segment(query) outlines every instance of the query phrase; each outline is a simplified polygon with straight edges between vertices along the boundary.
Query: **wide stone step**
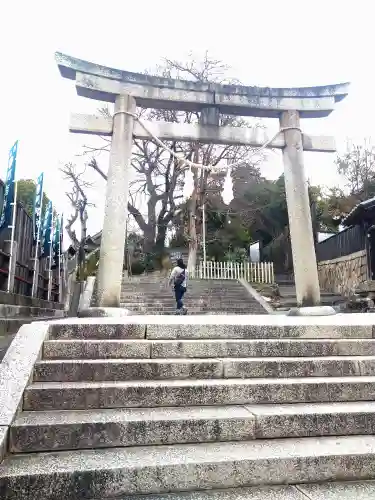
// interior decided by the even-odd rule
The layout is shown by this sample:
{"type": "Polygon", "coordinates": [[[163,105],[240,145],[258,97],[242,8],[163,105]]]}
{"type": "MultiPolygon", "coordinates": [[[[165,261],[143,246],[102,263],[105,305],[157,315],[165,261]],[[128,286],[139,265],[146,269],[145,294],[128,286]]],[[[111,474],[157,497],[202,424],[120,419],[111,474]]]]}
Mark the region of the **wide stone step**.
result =
{"type": "MultiPolygon", "coordinates": [[[[225,316],[229,315],[242,316],[252,314],[267,314],[264,310],[264,312],[258,309],[253,310],[249,309],[245,310],[223,310],[217,311],[197,309],[192,310],[188,308],[187,316],[208,316],[212,315],[217,316],[225,316]]],[[[135,316],[149,315],[158,316],[176,316],[176,309],[170,310],[166,310],[162,309],[160,310],[146,310],[132,311],[132,315],[135,316]]],[[[127,308],[131,311],[131,306],[127,308]]]]}
{"type": "MultiPolygon", "coordinates": [[[[184,300],[184,305],[190,310],[204,310],[211,311],[232,310],[236,310],[245,311],[253,308],[256,303],[249,301],[243,304],[234,303],[232,304],[223,304],[221,305],[216,303],[212,304],[204,303],[192,303],[188,300],[184,300]]],[[[127,302],[122,302],[121,300],[120,304],[122,308],[127,308],[135,310],[167,310],[171,311],[176,310],[176,302],[174,301],[163,303],[158,303],[154,301],[149,303],[127,302]]]]}
{"type": "Polygon", "coordinates": [[[241,317],[233,315],[226,315],[219,319],[212,316],[212,322],[207,316],[203,319],[185,317],[182,321],[181,317],[169,318],[167,323],[162,318],[158,321],[149,319],[147,329],[147,338],[154,339],[249,339],[262,339],[287,337],[292,338],[327,338],[331,339],[338,338],[372,338],[372,326],[350,325],[336,326],[322,321],[320,325],[316,319],[314,325],[301,323],[294,325],[292,320],[269,315],[259,316],[246,315],[241,317]]]}
{"type": "Polygon", "coordinates": [[[93,359],[122,358],[184,358],[251,357],[295,357],[338,356],[375,356],[375,339],[290,339],[268,339],[224,340],[218,339],[196,340],[147,340],[143,339],[125,340],[118,339],[106,340],[51,340],[45,341],[43,349],[43,359],[93,359]]]}
{"type": "Polygon", "coordinates": [[[41,317],[39,316],[48,317],[64,317],[64,310],[48,308],[28,306],[1,304],[0,305],[0,318],[7,318],[16,319],[19,317],[41,317]]]}
{"type": "MultiPolygon", "coordinates": [[[[184,317],[189,316],[221,316],[225,315],[238,316],[246,316],[250,314],[262,314],[262,311],[254,308],[240,309],[222,309],[218,311],[204,308],[196,308],[192,309],[187,306],[187,310],[183,315],[184,317]]],[[[128,306],[124,309],[130,310],[133,316],[140,316],[144,315],[149,316],[173,316],[180,315],[180,313],[177,313],[176,308],[164,309],[142,309],[136,310],[130,306],[128,306]]]]}
{"type": "Polygon", "coordinates": [[[105,381],[146,380],[179,379],[199,379],[222,378],[224,365],[222,361],[211,359],[188,359],[130,360],[109,359],[105,360],[47,360],[36,363],[34,370],[34,381],[39,382],[105,381]]]}
{"type": "MultiPolygon", "coordinates": [[[[185,315],[193,316],[199,315],[203,316],[210,315],[238,315],[261,314],[263,310],[260,310],[256,307],[248,307],[244,309],[225,308],[218,310],[207,308],[199,307],[195,308],[191,308],[185,303],[185,308],[187,305],[187,312],[185,315]]],[[[158,309],[148,308],[135,309],[131,305],[123,308],[132,311],[133,315],[141,316],[144,315],[157,315],[161,316],[164,315],[168,316],[172,315],[176,315],[176,308],[162,308],[158,309]]]]}
{"type": "Polygon", "coordinates": [[[375,477],[375,436],[347,436],[343,437],[299,438],[220,443],[187,444],[71,451],[7,456],[0,471],[0,497],[5,500],[16,499],[50,500],[58,498],[81,498],[83,491],[86,498],[112,498],[128,494],[143,494],[201,490],[215,488],[231,488],[244,486],[271,485],[284,484],[287,477],[289,484],[343,480],[354,480],[371,479],[375,477]]]}
{"type": "Polygon", "coordinates": [[[277,405],[220,406],[212,407],[178,407],[135,409],[107,409],[87,411],[81,410],[73,411],[23,412],[11,426],[9,450],[13,453],[115,447],[204,442],[215,442],[290,437],[299,437],[339,435],[370,435],[375,433],[375,402],[321,403],[277,405]]]}
{"type": "MultiPolygon", "coordinates": [[[[220,309],[224,307],[226,308],[230,307],[235,308],[245,308],[252,304],[253,300],[249,299],[242,301],[231,301],[233,302],[226,301],[220,302],[216,301],[202,300],[192,300],[187,297],[184,297],[184,302],[190,307],[208,307],[213,308],[220,309]]],[[[176,307],[176,301],[173,299],[167,299],[163,300],[159,299],[143,301],[139,301],[139,299],[132,300],[125,300],[121,299],[121,305],[124,307],[130,306],[137,307],[160,308],[165,307],[176,307]]]]}
{"type": "Polygon", "coordinates": [[[70,319],[51,322],[49,338],[54,339],[122,339],[140,338],[185,340],[190,339],[239,339],[300,338],[309,339],[326,338],[330,339],[349,338],[372,339],[373,331],[373,326],[368,315],[346,315],[345,325],[340,324],[340,315],[314,318],[314,324],[311,324],[311,318],[295,318],[276,315],[245,315],[241,316],[231,315],[207,315],[199,317],[183,316],[170,316],[166,319],[162,316],[131,316],[121,319],[99,320],[95,323],[83,319],[76,323],[70,319]]]}
{"type": "MultiPolygon", "coordinates": [[[[193,280],[189,279],[187,283],[188,288],[199,291],[220,292],[222,291],[235,292],[245,289],[239,282],[234,282],[228,281],[224,283],[217,283],[216,285],[214,281],[208,282],[197,280],[193,280]]],[[[126,284],[122,284],[121,292],[139,292],[161,290],[172,290],[174,285],[169,285],[169,281],[161,280],[159,282],[151,283],[126,284]]]]}
{"type": "MultiPolygon", "coordinates": [[[[209,300],[213,301],[215,300],[223,302],[227,300],[231,301],[242,300],[251,300],[251,297],[245,289],[235,292],[218,292],[212,293],[208,291],[199,291],[188,289],[185,296],[191,300],[209,300]]],[[[171,289],[167,291],[163,290],[148,291],[140,293],[140,292],[135,293],[131,292],[121,293],[120,298],[124,300],[146,299],[150,300],[154,299],[165,300],[174,299],[174,290],[171,289]]]]}
{"type": "MultiPolygon", "coordinates": [[[[259,304],[255,301],[249,300],[242,302],[237,301],[229,303],[227,302],[219,303],[216,301],[192,301],[185,297],[183,301],[186,306],[190,309],[201,308],[212,310],[233,309],[242,309],[240,310],[251,308],[255,304],[259,304]]],[[[140,301],[138,299],[133,301],[127,300],[120,300],[121,307],[128,308],[155,309],[159,310],[164,308],[171,309],[176,309],[176,302],[174,299],[170,299],[162,301],[158,300],[140,301]]]]}
{"type": "Polygon", "coordinates": [[[252,413],[243,406],[219,406],[215,407],[183,407],[138,409],[110,409],[83,411],[24,412],[12,426],[10,437],[10,449],[12,453],[59,450],[165,444],[244,440],[253,439],[255,432],[255,419],[252,413]]]}
{"type": "Polygon", "coordinates": [[[158,494],[121,496],[116,500],[355,500],[373,500],[375,497],[375,481],[368,480],[366,481],[353,481],[333,482],[318,484],[301,484],[293,486],[276,486],[248,487],[214,490],[158,494]]]}
{"type": "Polygon", "coordinates": [[[49,316],[28,316],[24,317],[18,316],[14,318],[6,317],[8,318],[0,318],[0,336],[9,336],[17,333],[19,329],[20,329],[22,325],[27,324],[38,321],[49,321],[52,319],[56,319],[49,316]]]}
{"type": "MultiPolygon", "coordinates": [[[[142,339],[136,340],[122,340],[118,339],[104,340],[49,340],[44,342],[43,351],[43,359],[95,359],[118,358],[151,358],[151,341],[142,339]]],[[[166,357],[173,357],[171,356],[163,356],[166,357]]]]}
{"type": "MultiPolygon", "coordinates": [[[[248,294],[243,286],[237,286],[234,288],[222,287],[218,288],[208,287],[199,287],[192,283],[188,283],[187,292],[193,296],[204,296],[204,294],[211,296],[215,296],[219,297],[224,295],[233,296],[245,296],[248,294]]],[[[173,287],[162,286],[148,287],[126,288],[122,288],[120,294],[130,296],[134,295],[137,296],[152,294],[154,295],[159,293],[165,296],[169,296],[173,295],[174,291],[173,287]]]]}
{"type": "Polygon", "coordinates": [[[291,377],[337,377],[344,376],[375,375],[375,357],[371,356],[328,356],[326,357],[304,358],[299,357],[245,358],[202,359],[198,358],[154,359],[118,359],[46,360],[37,362],[34,368],[34,382],[113,381],[142,380],[187,379],[240,378],[291,377]]]}
{"type": "MultiPolygon", "coordinates": [[[[221,298],[228,296],[229,297],[235,297],[248,296],[246,290],[241,286],[234,289],[222,288],[213,289],[211,288],[199,288],[194,285],[188,284],[187,291],[188,294],[197,298],[207,296],[221,298]]],[[[158,293],[166,297],[173,296],[174,292],[173,288],[163,286],[161,287],[129,289],[122,289],[120,293],[121,295],[130,297],[135,296],[151,296],[149,295],[157,296],[158,293]]]]}
{"type": "MultiPolygon", "coordinates": [[[[210,315],[238,315],[259,314],[266,313],[266,311],[257,306],[251,306],[246,308],[232,308],[212,309],[208,307],[202,307],[190,308],[188,304],[185,303],[185,308],[187,305],[187,314],[190,316],[203,315],[201,316],[210,315]]],[[[150,307],[151,308],[135,308],[130,305],[124,306],[121,303],[121,307],[128,309],[135,315],[176,315],[176,307],[155,309],[150,307]]]]}
{"type": "Polygon", "coordinates": [[[108,339],[129,339],[136,338],[141,339],[145,337],[146,333],[146,323],[142,322],[129,323],[114,321],[116,322],[103,322],[93,323],[89,321],[80,321],[80,323],[76,323],[68,321],[63,321],[55,323],[51,323],[49,338],[52,339],[108,339]]]}
{"type": "MultiPolygon", "coordinates": [[[[215,280],[191,279],[191,277],[188,281],[191,286],[198,289],[209,290],[219,289],[226,290],[231,290],[241,289],[242,285],[236,280],[215,280]]],[[[146,281],[132,282],[122,281],[122,287],[128,289],[133,289],[135,290],[143,288],[145,289],[158,288],[169,288],[169,278],[164,278],[162,277],[157,280],[153,281],[146,281]]]]}
{"type": "MultiPolygon", "coordinates": [[[[213,288],[204,289],[198,288],[188,283],[187,293],[190,297],[201,298],[209,297],[212,298],[224,299],[226,297],[232,298],[241,297],[250,297],[247,292],[242,286],[235,289],[211,289],[213,288]]],[[[126,289],[122,289],[120,293],[123,296],[132,297],[136,296],[141,297],[157,296],[159,294],[164,297],[169,297],[174,295],[174,291],[173,287],[159,287],[157,288],[148,288],[132,290],[126,289]]]]}
{"type": "Polygon", "coordinates": [[[50,410],[106,408],[128,408],[141,407],[219,405],[262,403],[332,402],[367,401],[375,401],[375,377],[362,376],[360,377],[323,377],[263,379],[227,379],[193,380],[135,381],[123,382],[119,381],[105,382],[36,382],[27,387],[24,393],[24,410],[50,410]]]}
{"type": "MultiPolygon", "coordinates": [[[[356,356],[375,355],[375,339],[293,339],[288,338],[282,339],[252,339],[224,340],[218,339],[196,340],[163,340],[145,341],[150,343],[150,358],[180,358],[231,357],[282,357],[347,356],[356,356]]],[[[122,353],[126,349],[126,345],[124,345],[122,353]]],[[[96,352],[100,351],[98,345],[96,352]]],[[[65,350],[66,354],[71,351],[65,350]]],[[[86,347],[82,347],[83,352],[86,347]]],[[[111,351],[115,351],[114,346],[111,351]]]]}

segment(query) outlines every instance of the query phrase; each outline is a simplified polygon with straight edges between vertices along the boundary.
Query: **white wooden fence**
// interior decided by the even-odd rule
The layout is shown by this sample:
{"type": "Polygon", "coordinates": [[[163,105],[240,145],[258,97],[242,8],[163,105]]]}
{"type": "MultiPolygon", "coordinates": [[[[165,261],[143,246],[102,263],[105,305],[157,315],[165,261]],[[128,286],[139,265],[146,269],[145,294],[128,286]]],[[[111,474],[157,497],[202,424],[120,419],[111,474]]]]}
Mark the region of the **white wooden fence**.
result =
{"type": "Polygon", "coordinates": [[[260,263],[254,263],[216,262],[208,261],[206,262],[201,262],[194,271],[190,270],[189,272],[189,276],[194,279],[224,279],[233,280],[243,278],[249,282],[258,283],[274,283],[274,276],[273,263],[262,262],[260,263]]]}

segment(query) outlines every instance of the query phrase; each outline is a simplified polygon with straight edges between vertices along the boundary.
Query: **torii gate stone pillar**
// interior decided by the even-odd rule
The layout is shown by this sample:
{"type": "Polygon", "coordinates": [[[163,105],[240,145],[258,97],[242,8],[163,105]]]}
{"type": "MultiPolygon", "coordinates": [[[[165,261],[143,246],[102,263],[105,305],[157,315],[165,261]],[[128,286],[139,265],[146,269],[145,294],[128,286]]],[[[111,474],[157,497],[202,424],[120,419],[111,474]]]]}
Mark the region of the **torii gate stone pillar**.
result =
{"type": "Polygon", "coordinates": [[[150,140],[150,134],[136,120],[122,111],[134,112],[136,105],[145,108],[182,110],[200,113],[201,119],[199,124],[148,122],[147,127],[152,134],[165,141],[172,140],[216,144],[262,146],[268,139],[265,130],[258,128],[218,127],[220,114],[257,117],[278,118],[282,128],[286,128],[267,147],[283,149],[286,192],[298,306],[320,306],[320,293],[307,184],[303,162],[303,151],[335,152],[335,145],[332,137],[314,136],[300,132],[300,118],[316,118],[328,116],[333,110],[336,102],[341,101],[348,93],[348,83],[327,86],[294,88],[267,88],[194,82],[141,74],[105,67],[57,53],[56,58],[62,76],[75,81],[77,93],[88,98],[115,103],[115,114],[113,118],[72,114],[70,126],[70,132],[112,136],[112,140],[106,197],[98,280],[98,305],[104,307],[120,307],[120,299],[125,239],[129,172],[132,137],[150,140]]]}
{"type": "Polygon", "coordinates": [[[128,95],[117,95],[115,103],[113,122],[113,129],[106,189],[105,208],[101,240],[100,255],[97,289],[97,302],[100,307],[119,307],[125,245],[130,168],[133,132],[133,117],[123,112],[135,113],[136,108],[135,99],[128,95]]]}
{"type": "Polygon", "coordinates": [[[310,207],[307,181],[304,168],[302,134],[299,129],[300,121],[298,111],[286,111],[281,113],[280,124],[282,128],[293,127],[297,128],[284,131],[285,145],[283,152],[284,174],[290,233],[292,244],[293,267],[296,285],[297,305],[312,306],[320,305],[320,289],[317,268],[310,207]]]}

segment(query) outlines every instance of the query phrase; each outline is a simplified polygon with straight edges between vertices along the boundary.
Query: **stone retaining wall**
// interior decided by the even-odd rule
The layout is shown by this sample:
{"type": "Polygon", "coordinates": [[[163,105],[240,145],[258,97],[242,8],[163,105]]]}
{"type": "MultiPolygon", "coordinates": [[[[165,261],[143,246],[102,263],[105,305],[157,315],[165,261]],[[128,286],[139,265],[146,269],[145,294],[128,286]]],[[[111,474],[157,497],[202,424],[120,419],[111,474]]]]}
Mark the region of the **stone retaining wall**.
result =
{"type": "Polygon", "coordinates": [[[368,279],[367,258],[366,249],[358,252],[331,260],[318,262],[318,269],[320,285],[322,290],[340,294],[346,296],[353,294],[358,285],[368,279]]]}

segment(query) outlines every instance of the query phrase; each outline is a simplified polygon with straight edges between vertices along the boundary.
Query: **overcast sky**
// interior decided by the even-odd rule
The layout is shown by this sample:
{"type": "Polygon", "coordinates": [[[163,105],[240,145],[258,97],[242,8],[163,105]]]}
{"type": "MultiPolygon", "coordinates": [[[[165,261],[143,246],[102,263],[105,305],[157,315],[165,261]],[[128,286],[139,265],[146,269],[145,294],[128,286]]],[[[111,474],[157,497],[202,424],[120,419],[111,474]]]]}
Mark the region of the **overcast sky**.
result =
{"type": "MultiPolygon", "coordinates": [[[[142,71],[155,66],[162,57],[184,59],[190,50],[199,56],[206,50],[232,67],[231,73],[245,84],[269,86],[305,86],[351,81],[350,94],[327,119],[303,120],[302,127],[307,133],[335,135],[339,149],[343,148],[347,137],[357,140],[374,135],[375,118],[374,83],[374,28],[372,2],[366,0],[344,1],[331,0],[308,2],[289,0],[268,0],[264,2],[245,0],[222,2],[211,0],[190,0],[183,2],[168,0],[144,0],[135,2],[122,0],[82,0],[58,2],[36,0],[2,1],[0,19],[0,53],[1,59],[0,102],[1,120],[0,153],[0,176],[4,179],[9,148],[16,139],[20,140],[18,177],[36,178],[41,171],[45,172],[47,193],[59,211],[70,212],[64,195],[65,187],[58,171],[59,163],[75,159],[87,138],[68,134],[69,112],[94,112],[98,104],[75,95],[74,82],[61,79],[54,60],[54,51],[61,51],[73,56],[105,65],[132,71],[142,71]]],[[[334,154],[305,153],[307,174],[314,184],[338,185],[339,179],[335,173],[334,154]]],[[[101,228],[104,186],[102,181],[93,176],[96,181],[92,197],[98,206],[89,216],[89,232],[95,232],[101,228]]],[[[272,153],[263,173],[275,179],[282,171],[280,156],[272,153]]],[[[271,132],[277,130],[277,119],[269,124],[271,132]]]]}

